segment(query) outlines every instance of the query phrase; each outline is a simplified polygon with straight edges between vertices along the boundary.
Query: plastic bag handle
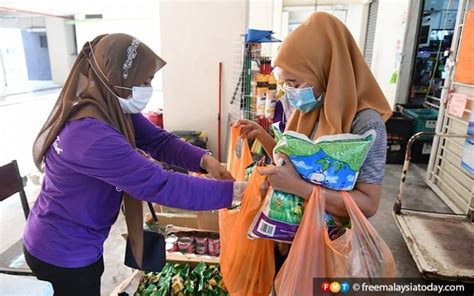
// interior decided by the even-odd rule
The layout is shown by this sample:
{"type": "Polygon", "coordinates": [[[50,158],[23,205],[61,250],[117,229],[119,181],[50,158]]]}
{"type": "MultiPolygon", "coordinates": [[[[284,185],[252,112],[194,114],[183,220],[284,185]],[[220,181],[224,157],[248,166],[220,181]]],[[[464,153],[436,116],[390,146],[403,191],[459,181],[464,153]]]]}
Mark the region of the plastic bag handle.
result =
{"type": "MultiPolygon", "coordinates": [[[[369,229],[376,232],[375,228],[369,223],[366,216],[362,212],[359,207],[355,202],[349,192],[345,191],[340,191],[346,209],[349,217],[351,221],[351,229],[347,229],[345,233],[340,237],[334,240],[331,240],[327,231],[324,231],[324,237],[326,245],[331,248],[333,252],[342,255],[340,252],[341,247],[340,240],[344,235],[346,242],[343,246],[347,246],[351,242],[353,229],[357,229],[359,230],[364,228],[369,229]]],[[[321,217],[324,217],[325,202],[324,197],[320,192],[319,196],[322,200],[322,205],[321,209],[319,209],[321,213],[321,217]]],[[[316,188],[321,186],[314,186],[313,193],[311,198],[317,196],[316,188]]],[[[323,222],[322,225],[326,225],[323,222]]]]}
{"type": "Polygon", "coordinates": [[[361,224],[364,224],[364,227],[372,228],[375,232],[375,230],[371,224],[372,223],[368,223],[367,217],[363,213],[355,202],[352,197],[349,193],[345,191],[341,191],[341,194],[350,219],[351,219],[351,223],[352,227],[358,228],[360,229],[361,228],[361,224]],[[353,223],[356,222],[358,223],[353,223]]]}
{"type": "MultiPolygon", "coordinates": [[[[360,228],[360,223],[362,223],[367,227],[372,228],[372,224],[371,226],[370,223],[365,223],[366,218],[367,219],[353,199],[351,195],[346,191],[339,191],[342,197],[351,222],[351,227],[360,228]]],[[[330,240],[326,225],[323,232],[325,243],[336,253],[342,255],[340,252],[341,246],[347,246],[350,242],[352,238],[352,229],[347,229],[345,233],[340,237],[334,240],[330,240]],[[342,245],[340,242],[343,235],[346,242],[342,245]]],[[[323,193],[322,195],[323,190],[320,186],[314,185],[312,194],[308,203],[311,206],[319,206],[318,210],[320,214],[321,220],[321,225],[325,225],[324,217],[325,211],[325,199],[323,193]],[[319,202],[314,199],[319,198],[320,200],[319,202]]]]}
{"type": "Polygon", "coordinates": [[[236,153],[236,149],[240,135],[241,127],[239,126],[232,126],[231,129],[231,139],[229,144],[229,148],[228,155],[232,155],[237,159],[241,159],[243,157],[244,153],[251,155],[251,152],[247,138],[242,138],[243,143],[240,158],[238,156],[236,153]]]}

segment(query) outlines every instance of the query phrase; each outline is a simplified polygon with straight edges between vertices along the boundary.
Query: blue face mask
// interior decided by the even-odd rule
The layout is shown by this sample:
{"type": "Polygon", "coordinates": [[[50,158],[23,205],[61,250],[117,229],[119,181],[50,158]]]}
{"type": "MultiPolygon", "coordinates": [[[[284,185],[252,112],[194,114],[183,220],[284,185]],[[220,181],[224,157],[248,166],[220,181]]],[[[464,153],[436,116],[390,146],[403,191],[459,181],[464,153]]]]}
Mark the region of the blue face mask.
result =
{"type": "Polygon", "coordinates": [[[313,91],[313,87],[306,87],[300,88],[286,87],[285,90],[289,103],[295,108],[305,113],[309,112],[316,108],[322,107],[324,100],[324,93],[316,99],[313,91]]]}

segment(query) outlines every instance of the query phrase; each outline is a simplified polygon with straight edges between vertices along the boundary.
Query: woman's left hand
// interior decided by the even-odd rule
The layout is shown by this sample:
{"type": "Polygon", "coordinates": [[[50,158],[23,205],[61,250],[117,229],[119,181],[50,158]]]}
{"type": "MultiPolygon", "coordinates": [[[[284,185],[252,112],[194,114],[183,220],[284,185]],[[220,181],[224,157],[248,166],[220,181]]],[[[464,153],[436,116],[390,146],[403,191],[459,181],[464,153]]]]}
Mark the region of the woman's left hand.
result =
{"type": "Polygon", "coordinates": [[[312,185],[301,178],[301,177],[294,167],[293,165],[286,155],[280,153],[279,156],[284,160],[285,164],[281,166],[263,169],[259,169],[259,174],[267,176],[270,184],[274,190],[276,190],[294,194],[306,199],[309,197],[312,191],[312,185]]]}
{"type": "Polygon", "coordinates": [[[220,164],[218,160],[207,154],[203,156],[202,163],[202,168],[206,170],[209,174],[212,177],[216,179],[227,180],[234,180],[234,179],[230,173],[225,167],[220,164]]]}

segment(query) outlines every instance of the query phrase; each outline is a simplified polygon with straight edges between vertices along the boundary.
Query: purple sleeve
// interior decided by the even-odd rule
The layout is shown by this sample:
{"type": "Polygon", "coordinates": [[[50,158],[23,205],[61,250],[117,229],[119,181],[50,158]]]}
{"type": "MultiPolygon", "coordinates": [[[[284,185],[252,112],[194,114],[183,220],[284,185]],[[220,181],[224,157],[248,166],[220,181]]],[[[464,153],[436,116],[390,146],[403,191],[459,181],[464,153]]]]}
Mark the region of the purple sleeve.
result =
{"type": "Polygon", "coordinates": [[[80,148],[81,152],[77,153],[80,157],[73,163],[68,163],[69,167],[77,172],[96,178],[121,189],[139,199],[156,203],[166,206],[190,210],[210,210],[230,207],[232,201],[233,189],[232,181],[207,180],[182,174],[165,171],[157,164],[143,156],[130,146],[120,134],[108,127],[104,127],[99,130],[101,136],[96,138],[88,147],[80,148]]]}
{"type": "Polygon", "coordinates": [[[208,151],[192,145],[182,140],[177,136],[155,126],[141,114],[133,114],[132,117],[135,133],[135,138],[137,147],[149,153],[154,158],[160,161],[192,171],[196,172],[200,171],[200,161],[203,156],[208,151]]]}
{"type": "Polygon", "coordinates": [[[284,116],[285,116],[282,102],[280,100],[278,101],[277,102],[275,108],[274,122],[280,122],[279,127],[282,132],[284,131],[286,123],[285,120],[284,116]]]}

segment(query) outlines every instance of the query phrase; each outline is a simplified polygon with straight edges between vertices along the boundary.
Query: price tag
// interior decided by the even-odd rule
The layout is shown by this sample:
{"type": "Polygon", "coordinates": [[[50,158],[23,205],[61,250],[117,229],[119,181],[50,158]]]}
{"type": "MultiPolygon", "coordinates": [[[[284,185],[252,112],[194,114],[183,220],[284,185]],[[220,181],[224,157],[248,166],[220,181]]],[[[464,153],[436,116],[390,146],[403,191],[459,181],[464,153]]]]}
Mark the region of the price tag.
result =
{"type": "Polygon", "coordinates": [[[458,117],[462,117],[465,109],[468,98],[466,95],[455,93],[451,94],[451,98],[448,109],[448,113],[454,116],[458,117]]]}

